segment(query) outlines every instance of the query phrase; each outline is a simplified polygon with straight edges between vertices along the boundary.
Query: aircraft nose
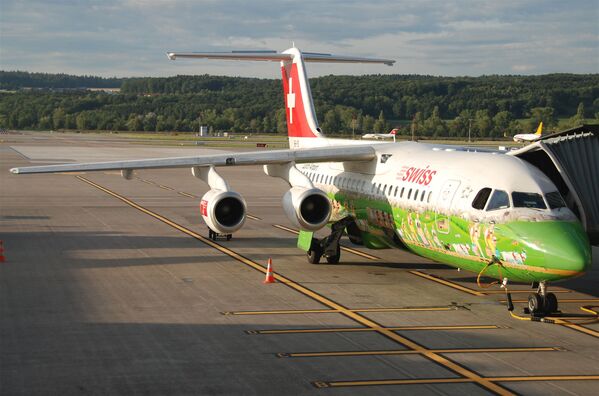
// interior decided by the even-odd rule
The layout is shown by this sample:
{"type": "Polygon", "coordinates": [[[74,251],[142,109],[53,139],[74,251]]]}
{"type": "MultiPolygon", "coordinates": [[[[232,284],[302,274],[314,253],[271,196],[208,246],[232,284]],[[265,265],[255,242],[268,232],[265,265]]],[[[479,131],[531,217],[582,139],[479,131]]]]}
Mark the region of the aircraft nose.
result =
{"type": "Polygon", "coordinates": [[[591,249],[588,238],[581,224],[576,222],[552,221],[545,221],[541,222],[519,222],[510,226],[514,238],[520,241],[528,257],[527,264],[547,268],[547,280],[556,280],[578,276],[588,270],[591,264],[591,249]]]}
{"type": "Polygon", "coordinates": [[[548,223],[540,223],[543,231],[547,236],[544,241],[545,257],[548,267],[567,271],[571,271],[580,274],[588,270],[591,264],[591,250],[587,235],[579,223],[563,222],[552,222],[548,223]]]}

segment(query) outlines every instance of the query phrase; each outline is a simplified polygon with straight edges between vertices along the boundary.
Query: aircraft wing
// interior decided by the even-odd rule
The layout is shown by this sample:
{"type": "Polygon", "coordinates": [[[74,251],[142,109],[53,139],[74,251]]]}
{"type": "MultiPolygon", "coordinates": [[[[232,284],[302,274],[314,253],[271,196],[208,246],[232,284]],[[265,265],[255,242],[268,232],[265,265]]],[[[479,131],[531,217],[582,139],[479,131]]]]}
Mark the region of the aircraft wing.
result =
{"type": "Polygon", "coordinates": [[[187,167],[249,165],[279,164],[292,162],[299,163],[365,161],[377,158],[374,148],[369,145],[353,145],[351,146],[321,147],[315,148],[229,153],[193,156],[103,162],[81,163],[73,163],[53,165],[24,167],[10,169],[10,173],[19,174],[50,173],[88,171],[126,170],[187,167]]]}

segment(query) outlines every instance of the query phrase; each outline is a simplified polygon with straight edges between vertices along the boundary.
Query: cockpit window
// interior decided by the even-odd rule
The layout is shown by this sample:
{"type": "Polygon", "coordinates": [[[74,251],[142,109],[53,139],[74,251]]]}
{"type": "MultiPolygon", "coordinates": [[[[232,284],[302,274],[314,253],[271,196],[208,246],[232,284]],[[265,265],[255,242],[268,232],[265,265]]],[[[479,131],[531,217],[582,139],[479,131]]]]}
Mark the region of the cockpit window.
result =
{"type": "Polygon", "coordinates": [[[491,188],[482,188],[477,194],[472,203],[472,207],[479,210],[483,210],[486,204],[492,190],[491,188]]]}
{"type": "Polygon", "coordinates": [[[541,195],[536,193],[516,192],[512,192],[512,198],[514,207],[535,208],[540,209],[546,209],[545,201],[544,203],[541,195]]]}
{"type": "Polygon", "coordinates": [[[492,195],[487,207],[486,210],[489,211],[500,209],[506,209],[510,207],[509,196],[505,191],[501,190],[495,190],[492,195]]]}
{"type": "Polygon", "coordinates": [[[550,208],[550,209],[554,209],[563,207],[567,207],[561,195],[558,191],[547,193],[545,197],[550,208]]]}

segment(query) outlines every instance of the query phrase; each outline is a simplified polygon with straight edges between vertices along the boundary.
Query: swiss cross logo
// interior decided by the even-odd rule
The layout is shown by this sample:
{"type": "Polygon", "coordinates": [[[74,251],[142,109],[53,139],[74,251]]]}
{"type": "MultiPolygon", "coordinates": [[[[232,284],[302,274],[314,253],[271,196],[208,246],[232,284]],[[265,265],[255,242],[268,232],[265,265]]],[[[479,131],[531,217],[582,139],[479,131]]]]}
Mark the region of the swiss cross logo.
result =
{"type": "Polygon", "coordinates": [[[207,212],[208,202],[207,200],[202,200],[200,204],[200,211],[202,216],[207,216],[207,212]]]}
{"type": "Polygon", "coordinates": [[[295,94],[293,91],[292,87],[293,79],[289,77],[289,91],[287,95],[287,106],[289,110],[289,123],[292,124],[293,122],[293,110],[295,107],[295,94]]]}

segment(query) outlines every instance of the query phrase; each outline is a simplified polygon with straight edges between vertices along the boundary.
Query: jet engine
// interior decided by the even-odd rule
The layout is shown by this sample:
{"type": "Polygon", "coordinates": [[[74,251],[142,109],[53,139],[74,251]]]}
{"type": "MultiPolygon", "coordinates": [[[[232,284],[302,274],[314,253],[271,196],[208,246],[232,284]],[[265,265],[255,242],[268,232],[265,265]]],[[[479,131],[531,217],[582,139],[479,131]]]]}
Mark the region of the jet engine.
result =
{"type": "Polygon", "coordinates": [[[202,197],[200,205],[200,211],[203,219],[210,229],[221,234],[230,234],[238,230],[243,226],[246,216],[246,203],[241,195],[233,191],[226,191],[215,189],[211,189],[202,197]]]}
{"type": "Polygon", "coordinates": [[[323,191],[315,188],[293,187],[284,194],[282,202],[285,213],[292,223],[303,230],[310,231],[315,231],[325,226],[331,215],[331,205],[329,199],[323,191]]]}

